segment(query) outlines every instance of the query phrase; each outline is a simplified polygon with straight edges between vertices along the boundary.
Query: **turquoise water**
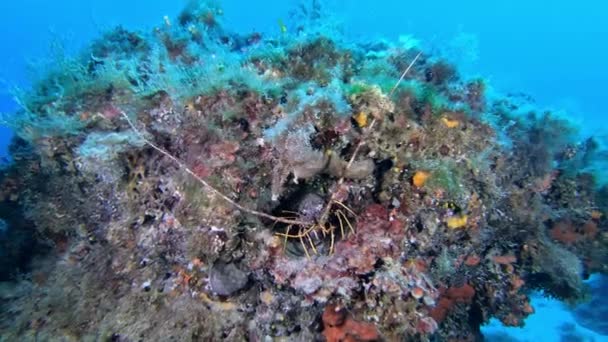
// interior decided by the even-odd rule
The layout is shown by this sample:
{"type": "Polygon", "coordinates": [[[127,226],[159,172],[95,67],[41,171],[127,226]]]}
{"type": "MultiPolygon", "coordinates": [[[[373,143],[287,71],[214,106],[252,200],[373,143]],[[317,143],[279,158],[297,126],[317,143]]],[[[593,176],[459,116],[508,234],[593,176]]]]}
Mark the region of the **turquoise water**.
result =
{"type": "MultiPolygon", "coordinates": [[[[328,1],[336,20],[341,22],[345,35],[355,40],[379,41],[383,39],[397,41],[406,37],[419,40],[421,45],[442,54],[456,63],[461,73],[467,76],[479,75],[487,79],[492,93],[529,93],[539,108],[553,109],[579,126],[581,137],[595,135],[601,144],[608,143],[608,127],[605,116],[608,49],[608,5],[598,1],[539,1],[534,4],[521,0],[499,3],[480,1],[411,2],[405,1],[335,1],[328,1]]],[[[118,25],[134,30],[159,26],[165,15],[174,18],[184,5],[180,0],[175,2],[148,0],[87,2],[83,1],[60,1],[24,0],[0,2],[0,10],[4,15],[0,25],[0,76],[4,82],[0,99],[0,112],[15,111],[16,105],[8,89],[13,86],[28,88],[28,61],[48,58],[49,45],[60,40],[67,53],[74,53],[106,29],[118,25]]],[[[608,341],[606,330],[597,332],[589,324],[577,319],[571,308],[537,294],[533,296],[532,305],[538,308],[522,328],[505,328],[494,320],[483,330],[489,340],[538,341],[608,341]]],[[[262,32],[273,36],[280,30],[279,19],[290,29],[289,13],[295,2],[285,1],[260,1],[244,3],[238,0],[222,0],[225,25],[239,32],[262,32]]],[[[590,281],[596,288],[595,304],[608,306],[608,300],[596,297],[606,293],[607,282],[596,276],[590,281]]],[[[0,155],[8,157],[7,147],[12,135],[8,127],[0,130],[0,155]]]]}

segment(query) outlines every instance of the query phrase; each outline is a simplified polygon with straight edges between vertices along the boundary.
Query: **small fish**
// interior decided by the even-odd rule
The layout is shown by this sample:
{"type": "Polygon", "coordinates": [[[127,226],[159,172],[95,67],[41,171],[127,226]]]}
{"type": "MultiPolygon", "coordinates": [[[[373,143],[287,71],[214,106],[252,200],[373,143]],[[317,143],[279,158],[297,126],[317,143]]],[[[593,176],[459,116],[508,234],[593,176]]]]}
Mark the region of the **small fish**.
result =
{"type": "Polygon", "coordinates": [[[441,207],[445,208],[443,209],[448,209],[456,212],[460,212],[461,210],[461,208],[455,203],[450,201],[446,201],[441,203],[441,207]]]}
{"type": "Polygon", "coordinates": [[[462,216],[455,216],[449,217],[446,221],[448,228],[453,229],[465,228],[468,222],[468,218],[467,214],[462,216]]]}
{"type": "Polygon", "coordinates": [[[283,34],[287,33],[287,27],[282,20],[283,19],[278,19],[278,23],[281,33],[283,34]]]}

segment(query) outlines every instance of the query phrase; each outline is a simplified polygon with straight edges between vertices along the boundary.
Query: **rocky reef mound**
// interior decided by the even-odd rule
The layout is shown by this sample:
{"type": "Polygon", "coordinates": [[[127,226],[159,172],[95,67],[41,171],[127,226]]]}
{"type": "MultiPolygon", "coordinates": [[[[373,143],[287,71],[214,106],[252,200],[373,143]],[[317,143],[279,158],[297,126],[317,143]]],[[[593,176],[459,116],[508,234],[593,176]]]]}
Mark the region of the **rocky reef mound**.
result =
{"type": "Polygon", "coordinates": [[[479,326],[494,317],[514,327],[535,311],[529,303],[529,291],[539,289],[555,297],[575,303],[586,296],[582,280],[592,272],[606,272],[608,188],[599,185],[593,163],[605,153],[593,137],[579,142],[572,124],[550,113],[531,109],[525,96],[489,96],[484,79],[464,79],[449,61],[411,44],[352,42],[342,37],[315,2],[300,8],[275,37],[230,32],[222,22],[222,10],[211,2],[191,2],[177,18],[168,18],[151,32],[131,32],[119,27],[106,33],[77,56],[58,58],[41,73],[31,89],[16,93],[21,109],[4,118],[17,134],[11,146],[13,163],[2,171],[0,186],[1,241],[5,281],[1,288],[0,340],[197,341],[324,340],[328,341],[417,340],[471,341],[479,338],[479,326]]]}

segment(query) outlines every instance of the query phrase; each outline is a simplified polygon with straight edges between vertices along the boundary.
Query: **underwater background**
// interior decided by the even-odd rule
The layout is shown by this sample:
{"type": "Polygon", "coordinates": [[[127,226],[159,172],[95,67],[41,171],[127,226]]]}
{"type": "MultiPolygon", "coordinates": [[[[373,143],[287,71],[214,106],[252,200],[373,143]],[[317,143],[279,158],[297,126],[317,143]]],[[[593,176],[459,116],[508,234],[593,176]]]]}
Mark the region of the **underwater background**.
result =
{"type": "MultiPolygon", "coordinates": [[[[429,2],[417,1],[357,1],[335,0],[331,3],[349,35],[397,40],[400,35],[412,35],[439,48],[455,44],[453,57],[467,72],[489,78],[494,86],[503,91],[520,91],[531,95],[541,107],[565,111],[570,119],[580,124],[585,134],[606,134],[603,87],[608,81],[608,69],[605,65],[608,55],[604,42],[608,36],[608,12],[601,1],[595,0],[570,1],[532,2],[521,0],[497,3],[473,0],[429,2]]],[[[0,29],[3,46],[11,47],[1,50],[2,78],[10,84],[27,84],[26,66],[28,61],[45,56],[49,52],[50,40],[64,40],[68,51],[74,52],[106,29],[119,25],[133,30],[153,27],[162,16],[178,14],[185,1],[172,2],[136,0],[120,3],[111,1],[97,2],[24,0],[19,2],[5,1],[0,4],[3,13],[12,13],[0,23],[0,29]]],[[[266,1],[246,4],[236,0],[225,0],[223,5],[230,27],[240,32],[258,31],[271,33],[279,30],[277,20],[287,18],[296,1],[266,1]]],[[[3,88],[0,112],[14,109],[13,97],[3,88]]],[[[3,146],[7,145],[7,135],[3,134],[3,146]]]]}
{"type": "MultiPolygon", "coordinates": [[[[372,45],[376,42],[396,42],[405,46],[418,46],[452,62],[462,78],[484,78],[487,98],[496,98],[507,94],[526,99],[526,108],[534,108],[540,112],[551,111],[555,117],[566,120],[577,129],[578,142],[593,136],[600,152],[608,146],[608,125],[606,121],[606,85],[608,81],[608,46],[608,5],[596,0],[564,1],[524,1],[492,2],[476,0],[427,2],[379,0],[375,1],[320,0],[330,21],[340,23],[340,32],[346,40],[372,45]]],[[[40,66],[52,60],[50,51],[60,45],[63,54],[74,55],[104,33],[118,25],[132,31],[150,31],[177,17],[188,2],[182,1],[139,0],[123,1],[59,1],[24,0],[0,2],[0,11],[5,14],[0,24],[0,80],[0,114],[19,110],[12,91],[15,87],[26,89],[31,86],[31,73],[44,73],[40,66]]],[[[529,292],[535,312],[526,318],[523,327],[506,327],[494,317],[480,329],[488,341],[608,341],[608,278],[596,272],[585,280],[589,290],[587,303],[570,306],[555,299],[545,297],[542,292],[529,292]]],[[[238,33],[281,37],[281,32],[294,30],[291,20],[293,10],[301,1],[254,1],[222,0],[222,25],[238,33]]],[[[607,181],[607,153],[594,154],[594,159],[584,166],[595,176],[598,188],[607,181]]],[[[13,129],[3,125],[0,129],[0,154],[5,165],[10,163],[9,145],[13,136],[13,129]]],[[[601,218],[600,233],[605,234],[605,219],[601,218]]]]}

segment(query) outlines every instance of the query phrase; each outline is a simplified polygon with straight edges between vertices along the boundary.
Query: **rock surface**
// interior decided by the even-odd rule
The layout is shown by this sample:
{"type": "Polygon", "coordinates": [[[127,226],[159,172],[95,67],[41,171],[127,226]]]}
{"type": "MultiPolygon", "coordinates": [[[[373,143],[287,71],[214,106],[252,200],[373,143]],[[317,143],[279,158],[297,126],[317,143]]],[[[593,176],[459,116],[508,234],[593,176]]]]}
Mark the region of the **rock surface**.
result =
{"type": "Polygon", "coordinates": [[[232,263],[217,262],[213,267],[210,274],[210,282],[213,292],[221,296],[230,296],[245,288],[248,282],[248,274],[240,269],[232,263]]]}

